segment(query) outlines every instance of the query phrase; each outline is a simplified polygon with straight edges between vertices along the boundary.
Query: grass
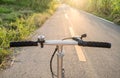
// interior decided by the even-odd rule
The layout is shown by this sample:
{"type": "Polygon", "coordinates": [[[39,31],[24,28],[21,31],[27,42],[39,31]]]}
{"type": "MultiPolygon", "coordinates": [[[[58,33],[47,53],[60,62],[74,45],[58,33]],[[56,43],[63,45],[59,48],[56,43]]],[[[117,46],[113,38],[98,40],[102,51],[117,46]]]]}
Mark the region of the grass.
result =
{"type": "Polygon", "coordinates": [[[4,7],[0,7],[0,13],[9,13],[13,11],[9,9],[4,7]]]}
{"type": "Polygon", "coordinates": [[[16,0],[1,0],[0,3],[0,65],[1,63],[0,67],[4,67],[6,64],[5,65],[6,58],[8,58],[12,53],[9,47],[10,40],[11,41],[16,41],[23,40],[27,39],[29,35],[42,25],[45,21],[47,19],[52,15],[57,7],[57,4],[55,0],[36,0],[39,2],[35,2],[34,0],[31,1],[27,0],[17,0],[17,3],[16,0]],[[43,3],[40,2],[43,1],[43,3]]]}

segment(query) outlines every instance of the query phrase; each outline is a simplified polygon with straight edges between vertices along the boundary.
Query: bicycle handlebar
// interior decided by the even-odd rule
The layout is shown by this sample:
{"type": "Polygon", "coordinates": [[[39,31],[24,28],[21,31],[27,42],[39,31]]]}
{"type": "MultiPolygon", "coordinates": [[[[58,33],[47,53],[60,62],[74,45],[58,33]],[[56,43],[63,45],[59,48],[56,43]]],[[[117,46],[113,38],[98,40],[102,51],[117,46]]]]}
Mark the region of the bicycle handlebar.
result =
{"type": "Polygon", "coordinates": [[[18,42],[10,42],[10,47],[19,47],[32,46],[38,46],[38,43],[34,41],[22,41],[18,42]]]}
{"type": "MultiPolygon", "coordinates": [[[[89,47],[96,47],[107,48],[111,48],[111,44],[106,42],[98,42],[88,41],[84,41],[84,44],[83,42],[82,46],[89,47]]],[[[78,45],[81,45],[79,42],[78,45]]]]}
{"type": "MultiPolygon", "coordinates": [[[[79,40],[81,41],[77,42],[73,40],[47,40],[42,44],[45,45],[77,45],[85,47],[96,47],[107,48],[111,48],[111,44],[106,42],[97,42],[89,41],[85,41],[79,40]]],[[[10,42],[10,47],[19,47],[32,46],[39,46],[37,45],[41,42],[35,41],[37,42],[33,41],[22,41],[20,42],[10,42]]]]}

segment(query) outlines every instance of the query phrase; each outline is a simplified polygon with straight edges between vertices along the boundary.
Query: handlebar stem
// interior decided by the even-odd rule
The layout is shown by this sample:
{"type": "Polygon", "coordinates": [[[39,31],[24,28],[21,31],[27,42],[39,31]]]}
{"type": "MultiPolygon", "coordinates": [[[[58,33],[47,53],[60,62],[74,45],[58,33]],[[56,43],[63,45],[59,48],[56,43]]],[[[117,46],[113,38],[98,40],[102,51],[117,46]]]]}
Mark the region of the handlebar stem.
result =
{"type": "Polygon", "coordinates": [[[62,45],[58,45],[58,49],[57,58],[57,78],[63,78],[63,57],[64,55],[63,50],[63,46],[62,45]]]}

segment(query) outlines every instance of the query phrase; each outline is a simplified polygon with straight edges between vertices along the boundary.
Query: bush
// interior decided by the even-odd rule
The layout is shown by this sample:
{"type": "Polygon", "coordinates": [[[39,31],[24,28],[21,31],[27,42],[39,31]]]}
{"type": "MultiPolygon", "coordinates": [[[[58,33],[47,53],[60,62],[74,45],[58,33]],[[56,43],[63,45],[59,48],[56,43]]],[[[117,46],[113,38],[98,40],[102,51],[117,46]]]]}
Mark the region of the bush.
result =
{"type": "Polygon", "coordinates": [[[1,12],[0,17],[0,65],[2,62],[11,52],[9,48],[9,45],[10,41],[14,41],[25,40],[30,34],[31,33],[36,29],[42,25],[45,21],[45,20],[49,18],[50,14],[53,14],[53,10],[54,12],[56,8],[55,2],[52,1],[54,0],[30,0],[32,1],[28,0],[2,0],[0,3],[1,4],[5,7],[0,7],[0,14],[1,12]],[[9,4],[9,6],[7,5],[5,4],[9,4]],[[10,8],[12,9],[9,9],[10,8]]]}
{"type": "Polygon", "coordinates": [[[0,13],[11,13],[13,11],[9,9],[4,7],[0,7],[0,13]]]}
{"type": "Polygon", "coordinates": [[[1,0],[0,3],[1,4],[8,4],[6,5],[10,4],[14,4],[15,2],[15,0],[1,0]]]}

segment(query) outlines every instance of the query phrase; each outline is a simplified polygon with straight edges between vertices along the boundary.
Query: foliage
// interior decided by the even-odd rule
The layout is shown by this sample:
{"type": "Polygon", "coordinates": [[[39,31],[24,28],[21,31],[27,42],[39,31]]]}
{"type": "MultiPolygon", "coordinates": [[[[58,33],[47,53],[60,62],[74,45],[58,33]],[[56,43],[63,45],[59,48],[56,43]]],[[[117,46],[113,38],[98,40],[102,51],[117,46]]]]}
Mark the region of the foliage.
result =
{"type": "Polygon", "coordinates": [[[101,17],[109,20],[114,22],[118,24],[120,24],[120,0],[63,0],[63,2],[71,5],[74,7],[87,11],[101,17]]]}
{"type": "MultiPolygon", "coordinates": [[[[10,54],[10,51],[6,50],[2,48],[0,48],[0,59],[1,57],[0,61],[0,65],[5,58],[6,57],[10,54]]],[[[1,68],[1,64],[0,66],[1,68]]]]}
{"type": "Polygon", "coordinates": [[[14,4],[15,2],[15,0],[0,0],[0,4],[8,4],[6,5],[10,4],[14,4]]]}
{"type": "Polygon", "coordinates": [[[83,8],[87,11],[95,14],[102,17],[114,22],[118,24],[120,24],[120,0],[89,0],[88,6],[83,8]]]}
{"type": "Polygon", "coordinates": [[[0,13],[10,13],[12,11],[9,9],[4,7],[0,7],[0,13]]]}
{"type": "Polygon", "coordinates": [[[57,4],[55,0],[30,0],[32,1],[28,0],[1,0],[0,3],[0,65],[2,62],[6,57],[7,56],[11,53],[9,49],[9,45],[10,41],[14,41],[23,40],[27,38],[30,34],[31,33],[36,29],[42,25],[45,21],[45,20],[49,18],[49,17],[55,10],[57,6],[56,4],[57,4]]]}

